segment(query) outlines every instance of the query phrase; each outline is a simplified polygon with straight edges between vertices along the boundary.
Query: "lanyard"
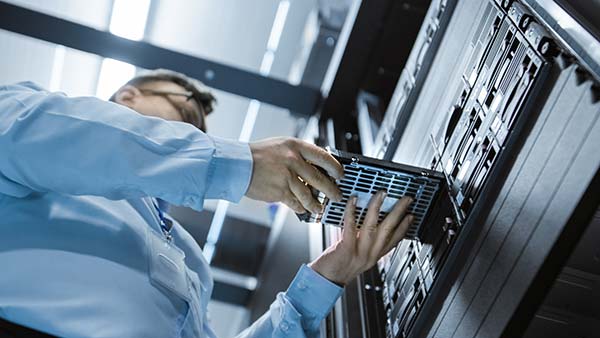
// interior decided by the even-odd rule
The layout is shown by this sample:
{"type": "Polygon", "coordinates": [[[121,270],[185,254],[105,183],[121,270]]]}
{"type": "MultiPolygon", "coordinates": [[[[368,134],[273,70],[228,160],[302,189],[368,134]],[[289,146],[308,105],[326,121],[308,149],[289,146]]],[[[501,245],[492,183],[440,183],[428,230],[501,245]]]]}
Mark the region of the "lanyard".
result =
{"type": "Polygon", "coordinates": [[[159,215],[161,229],[166,238],[168,242],[171,242],[172,238],[171,232],[172,228],[172,222],[171,220],[166,218],[154,199],[152,199],[152,202],[154,207],[158,213],[158,217],[159,215]]]}

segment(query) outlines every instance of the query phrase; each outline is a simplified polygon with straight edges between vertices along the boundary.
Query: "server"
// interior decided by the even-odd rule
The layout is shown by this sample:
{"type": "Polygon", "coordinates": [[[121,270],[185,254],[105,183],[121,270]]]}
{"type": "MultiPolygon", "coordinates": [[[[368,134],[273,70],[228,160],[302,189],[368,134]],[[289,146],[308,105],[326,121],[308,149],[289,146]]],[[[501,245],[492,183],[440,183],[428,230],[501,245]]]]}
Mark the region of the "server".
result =
{"type": "MultiPolygon", "coordinates": [[[[431,206],[419,229],[419,235],[406,240],[349,288],[322,331],[326,336],[375,337],[540,337],[546,334],[544,322],[553,323],[554,335],[567,338],[575,326],[580,336],[591,337],[600,330],[600,314],[587,307],[566,304],[565,284],[555,280],[573,252],[579,252],[578,262],[586,249],[573,250],[581,238],[591,258],[595,254],[587,237],[597,222],[592,217],[598,208],[598,173],[600,154],[595,148],[600,144],[599,57],[600,45],[592,27],[582,26],[562,0],[563,7],[552,1],[437,0],[431,3],[375,136],[374,145],[368,155],[441,173],[447,188],[431,206]],[[555,323],[564,322],[562,331],[555,323]]],[[[575,268],[574,257],[561,275],[587,281],[592,299],[599,296],[600,278],[597,262],[575,268]]],[[[335,229],[325,228],[326,241],[337,237],[335,229]]]]}

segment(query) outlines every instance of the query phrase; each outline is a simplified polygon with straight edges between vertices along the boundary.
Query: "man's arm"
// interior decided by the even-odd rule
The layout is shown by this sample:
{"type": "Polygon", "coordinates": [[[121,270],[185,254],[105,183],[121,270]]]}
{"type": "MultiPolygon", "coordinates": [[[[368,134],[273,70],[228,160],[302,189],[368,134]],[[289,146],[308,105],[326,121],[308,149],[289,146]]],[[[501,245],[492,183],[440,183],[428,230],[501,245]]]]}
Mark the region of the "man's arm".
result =
{"type": "Polygon", "coordinates": [[[238,201],[246,191],[252,174],[252,158],[248,145],[208,136],[190,125],[141,115],[123,106],[90,97],[68,98],[63,95],[46,92],[32,84],[21,84],[0,88],[0,147],[2,155],[0,159],[0,192],[20,198],[34,191],[41,192],[52,191],[75,195],[98,195],[113,199],[120,199],[147,196],[159,197],[171,203],[201,209],[205,198],[215,198],[238,201]]]}
{"type": "Polygon", "coordinates": [[[376,222],[385,196],[382,192],[372,197],[363,226],[359,230],[354,221],[356,197],[351,198],[346,208],[342,238],[331,246],[313,262],[308,266],[303,266],[286,292],[280,293],[268,312],[247,329],[238,335],[238,338],[269,337],[285,337],[314,338],[318,337],[320,323],[325,318],[342,292],[341,286],[351,281],[361,273],[369,269],[384,255],[394,248],[404,236],[413,219],[412,215],[406,213],[412,200],[408,198],[401,199],[381,223],[376,222]]]}
{"type": "Polygon", "coordinates": [[[248,328],[238,335],[237,338],[282,337],[314,338],[318,337],[320,323],[327,315],[343,291],[341,287],[329,281],[307,266],[303,264],[286,292],[279,293],[267,312],[248,328]]]}
{"type": "Polygon", "coordinates": [[[324,192],[333,199],[339,199],[341,195],[336,185],[312,165],[322,166],[331,176],[342,177],[342,166],[321,148],[297,140],[281,138],[257,142],[250,145],[209,136],[188,124],[144,116],[120,105],[89,97],[69,98],[61,94],[49,93],[30,83],[0,87],[0,193],[22,198],[33,192],[53,191],[73,195],[98,195],[113,199],[121,199],[147,196],[158,197],[173,204],[188,206],[200,211],[205,199],[223,199],[236,202],[245,194],[252,198],[265,201],[282,201],[298,212],[320,208],[308,189],[298,178],[324,192]]]}

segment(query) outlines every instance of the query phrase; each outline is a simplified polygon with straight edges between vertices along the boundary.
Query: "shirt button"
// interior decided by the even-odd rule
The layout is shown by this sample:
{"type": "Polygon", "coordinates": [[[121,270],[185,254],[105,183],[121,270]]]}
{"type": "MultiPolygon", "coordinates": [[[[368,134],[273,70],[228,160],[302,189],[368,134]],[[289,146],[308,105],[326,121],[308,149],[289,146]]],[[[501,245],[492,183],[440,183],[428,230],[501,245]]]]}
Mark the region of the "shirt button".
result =
{"type": "Polygon", "coordinates": [[[298,288],[301,290],[305,290],[307,288],[306,284],[302,281],[301,280],[298,284],[298,288]]]}
{"type": "Polygon", "coordinates": [[[289,329],[289,325],[285,322],[281,322],[279,326],[282,331],[287,332],[289,329]]]}
{"type": "Polygon", "coordinates": [[[192,196],[187,196],[184,201],[185,205],[189,207],[194,206],[196,199],[192,196]]]}

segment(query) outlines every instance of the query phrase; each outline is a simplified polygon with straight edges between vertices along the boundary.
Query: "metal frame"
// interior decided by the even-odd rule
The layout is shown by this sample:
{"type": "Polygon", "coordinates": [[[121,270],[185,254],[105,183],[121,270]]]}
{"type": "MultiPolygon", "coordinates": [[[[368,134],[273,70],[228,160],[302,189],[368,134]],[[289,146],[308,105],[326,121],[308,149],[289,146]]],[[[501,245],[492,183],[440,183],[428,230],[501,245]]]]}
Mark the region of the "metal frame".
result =
{"type": "MultiPolygon", "coordinates": [[[[432,288],[428,298],[425,302],[422,309],[423,313],[434,313],[439,314],[443,303],[452,286],[457,279],[463,263],[471,251],[471,244],[475,243],[477,236],[481,230],[476,225],[484,223],[499,191],[503,185],[514,160],[513,155],[519,151],[529,130],[532,121],[538,116],[536,112],[518,119],[505,145],[489,175],[497,179],[483,186],[479,199],[470,213],[469,217],[463,226],[455,244],[450,250],[446,262],[441,269],[432,288]]],[[[432,326],[436,317],[418,316],[410,337],[423,337],[432,326]]],[[[533,96],[537,96],[540,91],[540,85],[548,77],[543,73],[536,81],[537,86],[533,90],[533,96]]],[[[528,111],[535,103],[529,99],[523,111],[528,111]]]]}
{"type": "Polygon", "coordinates": [[[540,307],[551,288],[583,235],[600,204],[600,171],[597,171],[592,181],[579,201],[575,209],[549,253],[532,282],[535,287],[530,287],[524,295],[501,336],[503,338],[522,336],[527,329],[536,312],[540,307]]]}
{"type": "Polygon", "coordinates": [[[591,75],[600,81],[600,41],[598,40],[568,13],[553,1],[549,0],[522,0],[522,3],[528,6],[530,10],[534,11],[545,24],[547,29],[549,29],[568,51],[592,71],[591,75]]]}
{"type": "Polygon", "coordinates": [[[439,22],[439,27],[432,39],[415,80],[415,82],[410,94],[400,111],[396,120],[396,127],[383,158],[390,161],[394,155],[410,119],[415,105],[420,95],[421,90],[424,85],[438,48],[445,34],[447,27],[452,15],[447,13],[453,13],[458,0],[448,0],[446,3],[445,15],[443,15],[439,22]]]}
{"type": "Polygon", "coordinates": [[[302,115],[312,115],[321,100],[320,90],[302,86],[296,86],[286,82],[204,59],[162,48],[143,41],[134,41],[119,37],[108,32],[99,30],[80,24],[0,1],[0,28],[9,31],[104,57],[115,59],[148,69],[165,68],[184,73],[202,81],[211,87],[288,109],[302,115]]]}
{"type": "MultiPolygon", "coordinates": [[[[563,227],[561,233],[556,242],[549,244],[550,252],[546,259],[539,267],[538,272],[532,282],[535,287],[529,287],[525,292],[510,320],[502,333],[502,337],[512,337],[521,336],[527,328],[531,319],[541,304],[547,292],[551,287],[554,281],[586,227],[590,219],[598,206],[598,196],[592,196],[591,190],[597,192],[599,181],[597,172],[592,182],[586,191],[581,197],[569,220],[563,227]]],[[[480,195],[487,196],[486,201],[480,201],[478,209],[472,212],[469,222],[465,225],[463,230],[464,234],[458,239],[463,243],[457,243],[448,258],[448,262],[438,278],[442,278],[445,285],[437,288],[437,298],[446,292],[456,280],[462,265],[470,251],[468,243],[474,243],[478,232],[474,229],[473,225],[484,221],[484,213],[480,211],[491,208],[492,198],[502,185],[495,181],[494,187],[490,187],[480,195]]],[[[579,54],[581,47],[573,36],[561,36],[561,42],[569,41],[569,51],[574,52],[580,62],[597,72],[596,62],[592,56],[598,41],[588,46],[586,53],[579,54]]],[[[513,134],[515,134],[507,148],[518,149],[523,140],[517,134],[526,134],[531,125],[532,116],[529,116],[529,122],[524,121],[513,134]]],[[[566,31],[558,26],[557,21],[553,21],[554,33],[561,32],[566,35],[566,31]]],[[[433,319],[422,318],[423,329],[430,326],[433,319]]],[[[513,159],[507,158],[504,165],[496,164],[496,169],[503,167],[508,168],[513,159]]],[[[534,110],[535,102],[529,102],[530,107],[523,110],[525,111],[534,110]]],[[[438,299],[436,305],[428,304],[436,307],[442,305],[444,299],[438,299]]],[[[504,177],[506,172],[496,171],[504,177]]],[[[538,100],[546,96],[541,94],[538,100]]],[[[507,149],[509,154],[515,151],[507,149]]],[[[523,1],[529,4],[534,1],[523,1]]],[[[590,74],[596,78],[598,74],[590,74]]],[[[539,79],[538,83],[546,81],[539,79]]],[[[549,20],[548,16],[543,18],[549,20]]],[[[538,85],[538,94],[540,89],[538,85]]]]}
{"type": "MultiPolygon", "coordinates": [[[[480,193],[480,197],[463,228],[457,242],[451,250],[431,292],[421,309],[421,313],[414,325],[409,337],[441,336],[446,338],[447,332],[434,332],[442,322],[451,323],[460,323],[450,316],[445,317],[446,311],[452,312],[450,305],[458,292],[452,288],[457,286],[469,289],[470,284],[480,288],[483,280],[488,277],[487,272],[481,277],[474,275],[472,284],[464,283],[466,273],[463,266],[471,254],[481,255],[483,250],[474,250],[470,244],[477,244],[481,238],[487,239],[486,230],[478,226],[486,223],[491,207],[496,205],[497,197],[509,180],[517,180],[510,177],[517,165],[515,155],[523,150],[528,136],[533,129],[541,123],[538,117],[541,112],[538,104],[543,103],[549,94],[548,88],[558,76],[558,70],[547,66],[536,80],[529,99],[521,110],[527,113],[516,121],[505,147],[489,175],[496,178],[493,182],[488,182],[480,193]]],[[[536,272],[532,279],[533,287],[511,286],[508,290],[523,295],[516,298],[507,297],[516,301],[514,311],[508,315],[507,321],[497,332],[498,336],[507,337],[520,336],[528,326],[529,320],[538,308],[552,283],[585,229],[590,218],[597,209],[600,195],[592,196],[593,192],[597,192],[600,179],[597,171],[592,182],[584,194],[573,190],[563,195],[565,199],[575,199],[573,212],[566,223],[559,223],[560,234],[556,240],[550,234],[540,234],[539,237],[548,239],[543,249],[549,250],[549,255],[542,261],[538,261],[535,266],[536,272]]],[[[560,40],[562,47],[572,53],[578,61],[592,72],[581,78],[598,77],[597,40],[592,44],[585,44],[585,31],[568,32],[558,24],[565,22],[563,18],[556,18],[544,11],[540,13],[538,4],[549,2],[544,0],[524,0],[520,2],[531,6],[536,14],[540,14],[545,24],[550,27],[554,36],[560,40]]],[[[399,117],[400,128],[405,127],[414,106],[414,101],[412,106],[402,112],[404,116],[399,117]]],[[[502,312],[492,304],[485,318],[502,318],[502,312]]],[[[390,159],[404,130],[395,130],[396,143],[390,146],[386,159],[390,159]]],[[[363,297],[360,311],[371,311],[373,306],[366,303],[363,297]]],[[[362,275],[360,282],[362,287],[368,285],[370,273],[362,275]]],[[[433,52],[428,55],[430,67],[437,48],[432,46],[433,52]]],[[[368,325],[363,323],[362,329],[365,336],[369,336],[368,325]]],[[[511,273],[501,277],[506,280],[517,277],[511,273]]],[[[458,300],[456,310],[463,310],[458,300]]],[[[476,313],[475,308],[468,308],[469,312],[476,313]]],[[[513,233],[507,232],[502,234],[507,237],[513,233]]],[[[500,289],[495,296],[502,297],[500,289]]],[[[536,229],[528,229],[532,235],[536,229]]],[[[346,136],[336,133],[337,138],[346,136]]],[[[550,6],[545,9],[552,12],[550,6]]],[[[419,92],[410,95],[419,96],[419,92]]],[[[593,88],[598,88],[596,83],[593,88]]]]}
{"type": "Polygon", "coordinates": [[[334,148],[355,153],[362,153],[357,120],[356,102],[362,90],[368,91],[378,97],[382,106],[386,106],[392,94],[392,89],[400,75],[429,4],[429,1],[409,0],[398,1],[380,0],[365,1],[355,0],[349,10],[324,80],[321,89],[325,98],[320,108],[321,118],[321,130],[319,144],[327,144],[327,124],[332,123],[334,132],[335,144],[328,143],[334,148]],[[404,43],[397,43],[391,46],[390,41],[398,41],[402,38],[404,43]]]}

